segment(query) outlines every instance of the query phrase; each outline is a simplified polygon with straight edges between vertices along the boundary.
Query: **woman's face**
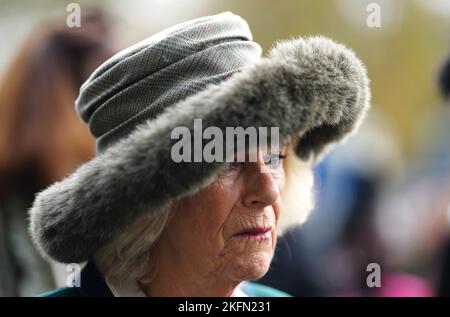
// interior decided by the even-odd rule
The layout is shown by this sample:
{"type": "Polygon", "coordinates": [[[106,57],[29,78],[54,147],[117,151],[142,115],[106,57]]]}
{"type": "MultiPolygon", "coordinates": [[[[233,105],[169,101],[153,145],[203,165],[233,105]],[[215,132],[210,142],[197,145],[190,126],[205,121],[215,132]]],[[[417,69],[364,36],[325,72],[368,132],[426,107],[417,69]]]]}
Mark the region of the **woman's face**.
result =
{"type": "MultiPolygon", "coordinates": [[[[180,200],[174,208],[174,214],[169,223],[167,229],[163,234],[158,247],[160,253],[170,256],[186,274],[194,274],[210,279],[230,280],[236,282],[260,278],[267,272],[275,249],[277,224],[281,209],[280,195],[283,190],[285,177],[282,160],[277,164],[269,164],[268,159],[274,158],[274,154],[266,156],[260,151],[256,162],[231,163],[226,171],[221,174],[214,182],[194,195],[180,200]],[[262,167],[266,167],[266,173],[261,172],[262,167]]],[[[276,156],[282,158],[286,149],[282,149],[276,156]]]]}

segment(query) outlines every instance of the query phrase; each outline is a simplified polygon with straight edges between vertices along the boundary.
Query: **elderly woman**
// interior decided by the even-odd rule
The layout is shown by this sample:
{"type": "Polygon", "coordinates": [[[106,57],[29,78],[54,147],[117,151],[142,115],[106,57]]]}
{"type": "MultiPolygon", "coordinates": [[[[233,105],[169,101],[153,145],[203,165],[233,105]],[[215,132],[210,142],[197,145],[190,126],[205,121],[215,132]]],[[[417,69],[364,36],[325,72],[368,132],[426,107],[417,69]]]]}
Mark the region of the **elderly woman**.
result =
{"type": "Polygon", "coordinates": [[[88,125],[97,142],[97,156],[70,176],[46,189],[38,195],[30,212],[30,231],[37,248],[45,258],[65,263],[87,263],[81,274],[79,287],[67,287],[45,294],[45,296],[282,296],[282,292],[250,282],[263,276],[269,268],[278,235],[291,225],[303,222],[312,207],[312,167],[327,146],[340,140],[357,127],[369,106],[368,79],[363,65],[350,50],[325,38],[295,39],[278,43],[265,58],[261,58],[261,47],[254,42],[247,24],[242,18],[228,12],[182,23],[155,35],[117,54],[97,69],[82,87],[76,105],[79,115],[88,125]],[[258,131],[258,142],[235,142],[219,140],[229,129],[238,128],[258,131]],[[203,133],[198,133],[195,121],[201,119],[203,133]],[[187,132],[181,140],[176,130],[187,132]],[[182,151],[182,160],[173,156],[182,151]]]}

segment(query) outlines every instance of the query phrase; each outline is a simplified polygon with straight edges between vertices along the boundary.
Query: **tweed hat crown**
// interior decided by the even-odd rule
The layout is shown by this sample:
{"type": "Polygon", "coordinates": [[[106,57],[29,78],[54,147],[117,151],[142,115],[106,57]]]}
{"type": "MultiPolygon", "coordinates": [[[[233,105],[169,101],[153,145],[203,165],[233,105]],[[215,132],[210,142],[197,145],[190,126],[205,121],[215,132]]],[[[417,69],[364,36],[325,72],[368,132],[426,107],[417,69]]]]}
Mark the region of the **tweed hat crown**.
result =
{"type": "Polygon", "coordinates": [[[370,95],[368,78],[364,66],[351,50],[324,37],[298,38],[278,42],[265,57],[261,57],[261,49],[252,39],[247,22],[230,12],[217,15],[193,20],[173,27],[119,53],[99,67],[81,88],[76,104],[77,110],[83,120],[88,123],[97,141],[98,155],[77,169],[74,173],[38,194],[30,211],[30,232],[35,244],[44,257],[67,263],[85,261],[141,216],[155,214],[175,200],[196,192],[213,181],[226,163],[222,162],[176,163],[171,157],[171,149],[176,141],[170,137],[175,127],[186,127],[192,132],[193,119],[201,118],[205,126],[212,126],[224,131],[228,127],[277,127],[282,145],[299,138],[293,154],[299,159],[317,158],[331,145],[341,140],[359,126],[369,107],[370,95]]]}
{"type": "Polygon", "coordinates": [[[150,119],[154,119],[168,107],[203,89],[208,85],[220,82],[250,63],[259,59],[261,55],[261,47],[252,40],[252,35],[246,21],[229,11],[215,16],[205,17],[183,23],[163,31],[121,52],[110,59],[94,72],[87,82],[81,87],[80,94],[76,102],[76,109],[80,116],[89,126],[97,141],[97,149],[99,153],[123,136],[128,134],[135,129],[136,125],[150,119]]]}

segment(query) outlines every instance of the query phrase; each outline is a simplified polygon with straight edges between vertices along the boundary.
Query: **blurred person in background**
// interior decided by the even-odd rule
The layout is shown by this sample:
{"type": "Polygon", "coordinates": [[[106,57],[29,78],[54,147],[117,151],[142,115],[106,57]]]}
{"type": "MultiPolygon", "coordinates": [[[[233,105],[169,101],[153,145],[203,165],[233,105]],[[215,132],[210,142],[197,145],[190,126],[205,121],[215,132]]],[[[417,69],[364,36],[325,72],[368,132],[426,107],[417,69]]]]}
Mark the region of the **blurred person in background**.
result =
{"type": "Polygon", "coordinates": [[[448,105],[450,105],[450,55],[445,61],[443,64],[439,74],[439,80],[438,84],[442,95],[445,99],[448,105]]]}
{"type": "Polygon", "coordinates": [[[402,210],[393,205],[388,205],[383,202],[394,196],[394,202],[406,195],[404,191],[397,189],[397,182],[405,172],[401,155],[393,127],[384,112],[372,112],[371,118],[351,142],[337,149],[334,156],[330,156],[322,175],[325,191],[335,191],[334,199],[323,203],[323,213],[335,213],[335,234],[330,236],[333,242],[326,246],[319,257],[319,267],[318,271],[331,295],[344,296],[401,297],[426,297],[434,295],[433,287],[421,271],[412,269],[406,265],[397,263],[395,257],[401,254],[394,243],[395,237],[386,235],[386,231],[399,233],[403,228],[394,225],[399,219],[412,219],[417,217],[412,210],[402,210]],[[371,270],[369,266],[372,262],[380,268],[379,285],[369,285],[371,270]]]}
{"type": "MultiPolygon", "coordinates": [[[[440,255],[441,264],[438,288],[438,295],[441,296],[446,297],[450,296],[450,235],[448,232],[446,241],[443,245],[441,254],[440,255]]],[[[439,73],[438,80],[438,85],[441,93],[444,98],[447,105],[450,109],[450,56],[448,56],[441,68],[439,73]]],[[[447,211],[447,222],[450,223],[450,204],[447,211]]]]}
{"type": "MultiPolygon", "coordinates": [[[[390,262],[411,272],[425,277],[433,286],[433,295],[442,296],[450,296],[450,241],[449,212],[448,207],[450,196],[450,138],[450,113],[448,107],[440,103],[430,107],[422,117],[420,124],[416,124],[414,136],[416,150],[414,159],[410,159],[407,177],[385,198],[381,208],[380,227],[385,240],[389,241],[390,255],[390,262]]],[[[440,68],[437,85],[447,104],[449,99],[449,72],[450,60],[447,59],[440,68]]]]}
{"type": "Polygon", "coordinates": [[[83,10],[80,28],[68,28],[63,21],[40,29],[29,36],[5,73],[0,88],[0,279],[0,296],[28,296],[54,288],[55,283],[51,268],[38,254],[31,242],[27,229],[27,211],[33,200],[34,194],[56,180],[61,179],[78,166],[92,157],[95,153],[94,141],[86,127],[79,122],[74,109],[74,104],[79,88],[93,70],[113,53],[108,38],[108,32],[104,17],[99,11],[83,10]]]}

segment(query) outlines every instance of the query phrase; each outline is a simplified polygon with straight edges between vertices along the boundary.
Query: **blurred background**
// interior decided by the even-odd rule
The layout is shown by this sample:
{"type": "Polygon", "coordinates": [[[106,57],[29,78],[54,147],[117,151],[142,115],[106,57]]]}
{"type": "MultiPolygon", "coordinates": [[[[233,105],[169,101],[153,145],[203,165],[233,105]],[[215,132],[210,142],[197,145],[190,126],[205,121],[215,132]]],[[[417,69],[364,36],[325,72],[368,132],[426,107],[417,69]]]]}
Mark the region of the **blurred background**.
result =
{"type": "Polygon", "coordinates": [[[68,174],[95,154],[94,140],[76,115],[73,104],[81,84],[95,68],[114,53],[171,25],[197,17],[231,11],[247,20],[258,43],[267,51],[276,40],[296,36],[325,35],[352,48],[367,66],[372,88],[372,109],[359,132],[337,147],[316,168],[316,208],[306,224],[289,232],[279,243],[271,269],[260,282],[276,287],[295,296],[450,296],[450,68],[447,61],[450,57],[450,1],[446,0],[332,0],[324,1],[302,0],[186,0],[77,1],[81,10],[81,27],[69,28],[66,22],[70,0],[10,1],[0,0],[0,296],[31,296],[66,284],[67,273],[64,266],[46,263],[36,252],[27,233],[27,211],[36,192],[68,174]],[[369,263],[377,263],[381,269],[381,287],[368,287],[369,263]]]}

